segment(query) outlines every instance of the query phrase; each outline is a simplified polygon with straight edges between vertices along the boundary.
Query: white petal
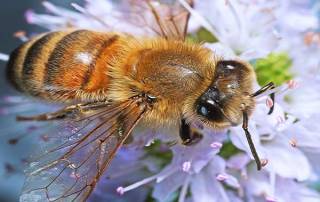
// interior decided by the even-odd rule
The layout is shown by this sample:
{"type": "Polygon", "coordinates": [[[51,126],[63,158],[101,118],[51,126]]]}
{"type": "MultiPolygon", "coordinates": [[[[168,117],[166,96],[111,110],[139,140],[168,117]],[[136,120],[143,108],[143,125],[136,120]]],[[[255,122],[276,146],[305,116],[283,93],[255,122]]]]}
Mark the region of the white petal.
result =
{"type": "Polygon", "coordinates": [[[192,179],[191,188],[192,197],[194,202],[228,202],[229,200],[223,187],[220,183],[220,182],[216,181],[213,177],[209,172],[202,172],[197,175],[192,179]]]}
{"type": "Polygon", "coordinates": [[[173,175],[165,179],[159,183],[155,184],[153,193],[152,194],[153,197],[159,201],[166,201],[170,196],[172,194],[180,187],[181,187],[184,182],[184,180],[188,174],[187,174],[183,172],[178,172],[173,175]]]}
{"type": "Polygon", "coordinates": [[[275,173],[283,177],[294,178],[300,181],[303,180],[307,180],[311,175],[311,168],[309,163],[305,155],[298,149],[291,146],[286,138],[279,136],[271,142],[264,145],[267,154],[267,158],[269,161],[265,169],[275,173]]]}

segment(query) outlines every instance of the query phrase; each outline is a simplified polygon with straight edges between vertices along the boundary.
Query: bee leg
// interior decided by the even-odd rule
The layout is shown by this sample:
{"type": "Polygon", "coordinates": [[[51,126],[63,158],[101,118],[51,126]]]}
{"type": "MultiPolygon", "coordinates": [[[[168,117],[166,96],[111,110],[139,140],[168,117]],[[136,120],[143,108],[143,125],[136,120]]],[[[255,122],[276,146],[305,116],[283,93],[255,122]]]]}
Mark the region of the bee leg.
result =
{"type": "Polygon", "coordinates": [[[181,119],[181,123],[179,133],[183,145],[190,145],[198,143],[202,138],[202,134],[197,131],[197,130],[193,128],[188,124],[186,123],[185,119],[181,119]]]}
{"type": "MultiPolygon", "coordinates": [[[[274,89],[275,87],[274,83],[272,82],[268,83],[268,84],[264,86],[260,89],[251,95],[251,97],[255,97],[267,91],[267,90],[274,89]]],[[[272,99],[273,104],[270,109],[268,113],[268,115],[272,114],[272,113],[274,109],[274,103],[275,97],[275,93],[271,93],[270,95],[271,101],[272,99]]]]}
{"type": "Polygon", "coordinates": [[[257,169],[260,170],[261,170],[262,166],[260,159],[255,148],[254,144],[252,140],[251,135],[248,129],[248,116],[247,112],[244,111],[243,114],[243,123],[242,127],[245,133],[250,149],[255,161],[257,165],[257,169]]]}
{"type": "Polygon", "coordinates": [[[77,111],[75,110],[80,110],[81,105],[73,105],[66,107],[55,112],[51,112],[32,116],[17,116],[16,119],[18,121],[43,121],[56,120],[65,118],[73,112],[77,111]]]}

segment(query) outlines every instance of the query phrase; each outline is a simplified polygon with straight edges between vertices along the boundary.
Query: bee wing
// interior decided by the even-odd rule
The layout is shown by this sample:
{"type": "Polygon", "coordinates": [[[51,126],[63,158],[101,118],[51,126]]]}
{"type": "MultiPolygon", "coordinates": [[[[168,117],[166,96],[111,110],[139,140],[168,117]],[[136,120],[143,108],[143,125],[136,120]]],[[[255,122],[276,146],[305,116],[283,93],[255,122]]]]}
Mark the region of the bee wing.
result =
{"type": "Polygon", "coordinates": [[[67,118],[64,118],[60,128],[47,135],[46,145],[42,147],[43,151],[38,155],[32,156],[32,161],[27,170],[27,175],[20,201],[85,201],[93,190],[99,179],[107,168],[119,148],[129,136],[132,130],[142,117],[146,110],[146,106],[140,103],[140,105],[135,101],[130,101],[119,104],[109,104],[103,103],[99,104],[95,103],[85,105],[81,108],[67,113],[67,118]]]}
{"type": "MultiPolygon", "coordinates": [[[[142,0],[144,1],[136,0],[132,0],[132,4],[139,9],[137,10],[137,14],[141,16],[146,25],[154,32],[160,36],[166,38],[166,39],[185,40],[190,14],[178,1],[174,1],[170,3],[161,3],[155,0],[142,0]]],[[[190,6],[193,6],[193,0],[187,0],[190,6]]]]}

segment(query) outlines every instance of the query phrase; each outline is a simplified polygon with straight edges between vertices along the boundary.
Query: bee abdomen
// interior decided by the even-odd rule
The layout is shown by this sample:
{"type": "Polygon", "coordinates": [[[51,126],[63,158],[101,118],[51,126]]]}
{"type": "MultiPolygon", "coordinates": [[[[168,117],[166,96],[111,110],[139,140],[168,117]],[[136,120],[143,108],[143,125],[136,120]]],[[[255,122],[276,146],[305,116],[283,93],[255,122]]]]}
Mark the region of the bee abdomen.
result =
{"type": "Polygon", "coordinates": [[[101,91],[102,88],[107,88],[109,82],[106,74],[107,62],[117,50],[113,47],[118,38],[115,34],[102,33],[83,30],[68,32],[52,32],[38,37],[22,45],[11,54],[7,69],[7,77],[16,88],[29,94],[46,98],[53,97],[63,99],[75,99],[76,92],[80,90],[88,93],[97,91],[101,91]]]}
{"type": "Polygon", "coordinates": [[[21,45],[17,48],[10,54],[10,58],[6,69],[6,76],[9,81],[16,89],[20,91],[24,91],[23,85],[22,82],[22,76],[23,66],[26,54],[31,45],[38,39],[36,37],[35,39],[28,41],[28,42],[21,45]]]}

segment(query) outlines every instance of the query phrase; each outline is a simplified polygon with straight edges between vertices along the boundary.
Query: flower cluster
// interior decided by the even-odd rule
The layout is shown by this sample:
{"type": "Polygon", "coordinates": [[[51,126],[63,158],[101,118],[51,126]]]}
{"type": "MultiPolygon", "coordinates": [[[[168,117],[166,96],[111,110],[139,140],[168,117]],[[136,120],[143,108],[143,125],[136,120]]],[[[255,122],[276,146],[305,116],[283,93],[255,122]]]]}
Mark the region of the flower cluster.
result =
{"type": "MultiPolygon", "coordinates": [[[[137,134],[131,146],[122,149],[104,178],[91,196],[91,201],[122,201],[134,197],[136,201],[144,201],[152,198],[158,201],[192,201],[196,202],[235,201],[295,201],[299,202],[320,201],[320,195],[315,189],[319,189],[320,159],[320,127],[317,122],[320,118],[320,47],[319,6],[316,1],[264,0],[251,1],[247,0],[196,0],[192,8],[183,0],[177,1],[191,13],[189,39],[204,41],[204,45],[225,58],[239,58],[249,61],[255,67],[257,74],[256,89],[268,81],[275,81],[278,87],[273,90],[277,96],[274,104],[266,94],[257,98],[257,106],[249,121],[249,129],[260,157],[267,160],[267,164],[262,171],[257,171],[246,139],[240,125],[221,132],[215,132],[204,128],[204,138],[198,144],[188,147],[178,144],[173,145],[169,144],[175,141],[170,134],[155,134],[151,132],[144,134],[137,134]],[[274,113],[267,115],[269,110],[274,105],[274,113]]],[[[53,30],[73,27],[109,31],[117,31],[143,35],[153,35],[147,27],[137,26],[130,11],[130,1],[95,0],[97,1],[86,1],[83,7],[77,4],[72,4],[73,10],[59,7],[47,2],[43,3],[49,14],[39,14],[29,10],[26,14],[27,22],[53,30]]]]}

